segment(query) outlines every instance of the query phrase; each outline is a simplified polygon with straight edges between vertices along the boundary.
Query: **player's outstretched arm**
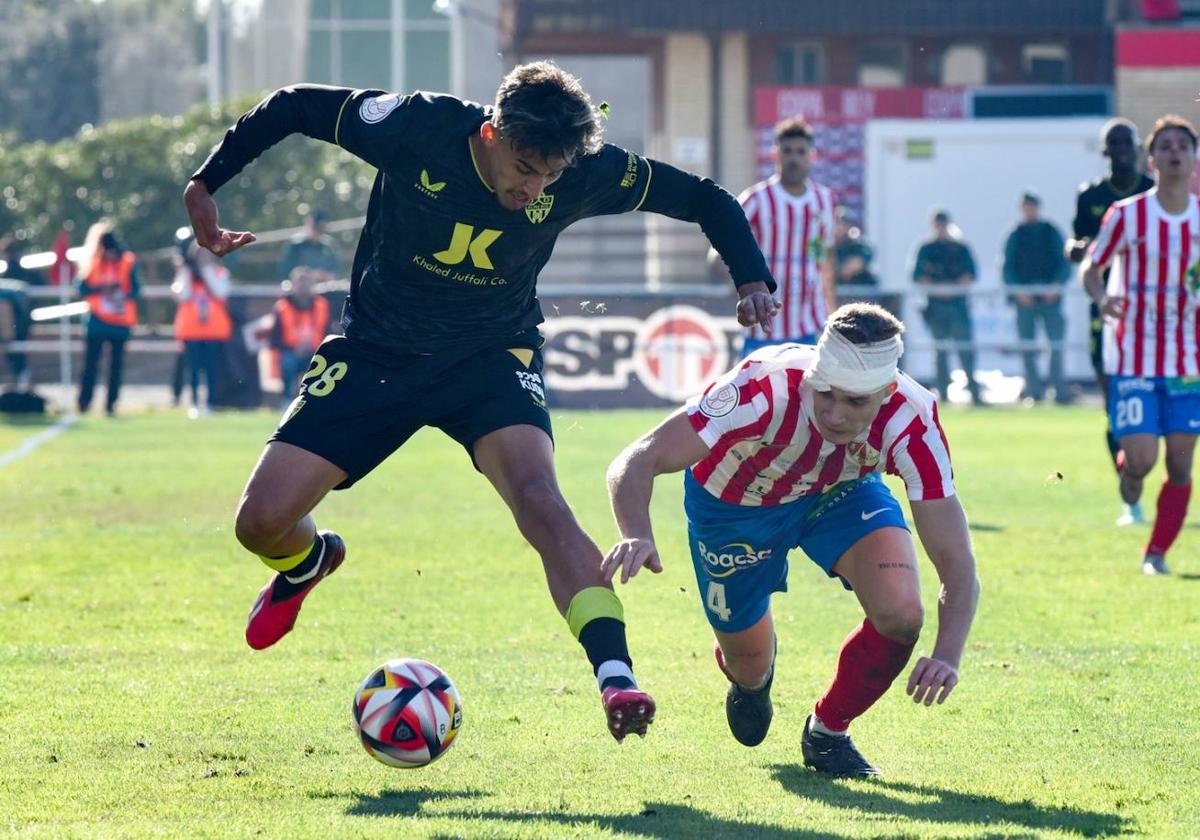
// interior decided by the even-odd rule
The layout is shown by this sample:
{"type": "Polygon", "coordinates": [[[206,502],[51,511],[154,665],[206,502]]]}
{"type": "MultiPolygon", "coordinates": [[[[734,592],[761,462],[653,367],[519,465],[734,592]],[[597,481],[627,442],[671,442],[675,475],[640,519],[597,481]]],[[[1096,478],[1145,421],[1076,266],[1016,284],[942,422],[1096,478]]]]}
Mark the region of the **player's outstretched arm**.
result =
{"type": "Polygon", "coordinates": [[[292,134],[299,133],[331,143],[337,142],[337,128],[342,108],[355,92],[351,89],[316,85],[296,85],[277,90],[239,118],[189,181],[184,191],[184,204],[198,243],[220,257],[255,240],[252,233],[222,230],[219,225],[217,208],[212,195],[266,150],[292,134]]]}
{"type": "Polygon", "coordinates": [[[628,446],[610,465],[607,475],[610,502],[622,538],[606,555],[602,564],[602,572],[606,581],[612,580],[617,570],[621,569],[621,582],[625,583],[644,566],[657,573],[662,571],[662,565],[655,546],[649,508],[655,476],[678,472],[703,459],[709,452],[708,446],[695,431],[688,419],[686,409],[680,409],[655,428],[628,446]]]}
{"type": "Polygon", "coordinates": [[[764,333],[769,336],[772,332],[773,320],[781,305],[764,282],[756,282],[738,286],[739,299],[735,310],[739,323],[745,327],[760,325],[764,333]]]}
{"type": "Polygon", "coordinates": [[[980,589],[965,514],[956,495],[943,499],[911,502],[911,507],[915,526],[922,545],[936,568],[941,584],[939,595],[937,636],[932,655],[917,658],[906,689],[916,702],[930,705],[943,702],[958,682],[958,670],[967,637],[973,621],[980,589]]]}
{"type": "Polygon", "coordinates": [[[256,240],[255,234],[246,231],[231,231],[223,229],[219,226],[217,206],[204,182],[195,177],[188,184],[184,191],[184,205],[197,243],[218,256],[223,256],[256,240]]]}
{"type": "Polygon", "coordinates": [[[728,269],[739,296],[736,312],[739,322],[744,326],[760,325],[765,334],[770,334],[774,314],[779,310],[779,304],[773,295],[776,286],[742,207],[732,195],[710,179],[704,179],[659,161],[647,161],[651,174],[638,209],[698,224],[728,269]]]}

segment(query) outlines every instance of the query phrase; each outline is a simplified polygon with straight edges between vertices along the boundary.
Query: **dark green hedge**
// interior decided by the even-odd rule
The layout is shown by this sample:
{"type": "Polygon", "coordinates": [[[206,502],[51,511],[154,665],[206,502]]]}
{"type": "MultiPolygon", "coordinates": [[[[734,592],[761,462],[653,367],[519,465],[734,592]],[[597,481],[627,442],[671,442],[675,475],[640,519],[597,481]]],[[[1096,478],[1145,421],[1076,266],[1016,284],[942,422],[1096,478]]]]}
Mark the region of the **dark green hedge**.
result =
{"type": "MultiPolygon", "coordinates": [[[[242,99],[218,108],[200,107],[179,118],[150,117],[86,127],[72,139],[47,144],[0,145],[0,232],[20,232],[28,242],[27,251],[48,250],[61,225],[71,231],[72,245],[80,244],[88,226],[102,217],[112,219],[122,240],[135,251],[171,245],[175,229],[187,222],[180,197],[187,180],[239,115],[255,103],[242,99]]],[[[294,135],[267,152],[217,194],[223,225],[257,232],[299,225],[303,221],[298,205],[324,209],[334,219],[364,214],[374,170],[333,145],[294,135]]]]}

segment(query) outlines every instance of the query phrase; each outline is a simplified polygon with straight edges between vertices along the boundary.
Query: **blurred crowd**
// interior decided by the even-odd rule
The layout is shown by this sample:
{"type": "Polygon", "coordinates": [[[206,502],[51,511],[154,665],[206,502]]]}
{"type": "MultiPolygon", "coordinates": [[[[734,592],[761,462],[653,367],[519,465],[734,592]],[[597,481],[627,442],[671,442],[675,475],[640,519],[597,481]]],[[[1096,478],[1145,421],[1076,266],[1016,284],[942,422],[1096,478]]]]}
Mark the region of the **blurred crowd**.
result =
{"type": "MultiPolygon", "coordinates": [[[[249,405],[262,403],[255,349],[267,348],[266,379],[281,384],[280,400],[285,406],[295,392],[314,351],[332,327],[330,302],[319,291],[343,275],[341,257],[326,230],[327,216],[317,210],[306,215],[304,230],[283,246],[276,269],[279,292],[268,314],[254,316],[231,304],[230,292],[238,283],[232,272],[237,260],[222,260],[196,245],[186,227],[177,236],[171,290],[174,305],[173,332],[178,347],[170,383],[173,401],[195,419],[210,413],[214,406],[248,404],[235,393],[251,380],[256,384],[249,405]]],[[[34,320],[55,320],[83,315],[83,364],[75,401],[80,414],[90,411],[97,393],[103,391],[103,410],[109,417],[117,414],[129,345],[145,309],[137,256],[123,244],[119,231],[103,220],[89,227],[74,267],[74,305],[36,307],[30,287],[48,285],[47,275],[30,267],[20,240],[10,235],[0,240],[5,267],[0,277],[0,346],[4,351],[5,368],[0,391],[0,411],[41,411],[45,403],[33,393],[34,378],[28,355],[17,342],[28,341],[34,320]]]]}

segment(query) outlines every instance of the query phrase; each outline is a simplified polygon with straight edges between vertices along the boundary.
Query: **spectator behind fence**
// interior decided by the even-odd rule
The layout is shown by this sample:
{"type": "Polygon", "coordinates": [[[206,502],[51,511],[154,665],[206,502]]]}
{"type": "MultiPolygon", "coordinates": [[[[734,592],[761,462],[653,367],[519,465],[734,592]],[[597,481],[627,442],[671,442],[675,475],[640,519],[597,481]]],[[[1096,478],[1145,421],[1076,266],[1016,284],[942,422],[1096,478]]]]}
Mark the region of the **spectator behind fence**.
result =
{"type": "MultiPolygon", "coordinates": [[[[9,235],[0,240],[0,245],[6,265],[4,271],[0,276],[0,304],[3,314],[3,321],[0,325],[0,341],[25,341],[28,337],[30,322],[31,305],[27,293],[29,285],[42,285],[46,280],[39,273],[21,266],[22,249],[15,237],[9,235]]],[[[10,375],[18,390],[25,390],[29,388],[31,376],[26,354],[20,351],[6,350],[5,354],[10,375]]]]}
{"type": "Polygon", "coordinates": [[[86,350],[84,368],[78,396],[79,413],[86,413],[91,405],[101,356],[105,343],[110,347],[108,383],[106,397],[106,413],[113,417],[121,385],[125,344],[137,320],[137,304],[139,288],[135,255],[121,245],[108,222],[97,222],[90,227],[86,236],[80,263],[81,275],[79,291],[89,306],[86,330],[86,350]]]}
{"type": "Polygon", "coordinates": [[[318,210],[311,213],[306,217],[304,233],[296,236],[285,246],[280,255],[278,277],[281,281],[290,279],[292,270],[298,266],[308,267],[326,273],[328,277],[322,279],[334,279],[340,275],[339,256],[325,230],[327,215],[322,211],[318,210]]]}
{"type": "Polygon", "coordinates": [[[949,349],[956,349],[965,373],[972,404],[983,405],[978,384],[975,379],[972,325],[966,294],[977,278],[975,261],[956,226],[952,227],[949,212],[937,208],[931,215],[933,237],[920,245],[914,262],[913,279],[928,295],[924,319],[935,342],[936,382],[940,399],[948,403],[949,369],[949,349]]]}
{"type": "Polygon", "coordinates": [[[176,273],[172,288],[178,302],[174,323],[176,339],[182,341],[190,376],[191,404],[187,414],[193,418],[209,413],[216,385],[222,345],[232,337],[232,324],[226,305],[230,283],[229,272],[209,250],[197,247],[193,241],[177,258],[176,273]],[[201,402],[199,384],[202,370],[206,387],[205,401],[201,402]]]}
{"type": "Polygon", "coordinates": [[[1020,208],[1022,220],[1008,235],[1004,251],[1003,280],[1011,291],[1009,299],[1016,308],[1017,332],[1023,345],[1022,352],[1025,379],[1024,398],[1037,403],[1045,398],[1045,382],[1039,372],[1039,351],[1033,347],[1039,320],[1050,344],[1049,378],[1054,389],[1056,404],[1068,404],[1070,399],[1064,376],[1062,346],[1065,330],[1061,292],[1057,290],[1032,293],[1021,289],[1030,286],[1061,286],[1069,275],[1069,265],[1064,255],[1064,238],[1056,226],[1040,217],[1041,201],[1039,195],[1027,190],[1022,196],[1020,208]]]}
{"type": "Polygon", "coordinates": [[[870,269],[874,254],[873,248],[862,235],[862,231],[856,224],[851,210],[845,206],[839,206],[835,212],[835,224],[833,254],[835,278],[836,284],[850,286],[878,286],[878,279],[870,269]]]}
{"type": "Polygon", "coordinates": [[[45,285],[47,281],[45,276],[40,272],[21,266],[24,249],[20,241],[14,236],[10,234],[0,239],[2,244],[3,258],[6,264],[4,272],[0,277],[25,283],[29,285],[45,285]]]}
{"type": "Polygon", "coordinates": [[[280,373],[283,384],[281,400],[286,407],[297,390],[299,376],[306,370],[314,352],[324,339],[328,331],[330,312],[328,301],[323,297],[314,293],[318,275],[316,271],[298,265],[282,285],[282,296],[275,302],[270,344],[279,354],[280,373]]]}

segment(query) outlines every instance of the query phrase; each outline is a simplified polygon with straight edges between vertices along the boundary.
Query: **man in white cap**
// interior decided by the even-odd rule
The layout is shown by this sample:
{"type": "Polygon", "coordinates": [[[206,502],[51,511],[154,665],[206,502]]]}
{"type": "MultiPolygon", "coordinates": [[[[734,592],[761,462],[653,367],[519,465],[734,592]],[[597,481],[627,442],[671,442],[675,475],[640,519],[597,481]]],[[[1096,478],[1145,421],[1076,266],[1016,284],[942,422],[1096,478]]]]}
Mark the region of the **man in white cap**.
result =
{"type": "Polygon", "coordinates": [[[729,726],[737,741],[752,747],[764,740],[772,718],[771,689],[776,641],[769,601],[773,592],[786,590],[789,550],[799,547],[829,575],[855,591],[866,618],[844,641],[833,680],[806,722],[801,743],[805,764],[833,776],[875,776],[879,771],[859,753],[848,735],[849,724],[883,695],[908,662],[924,622],[915,548],[899,503],[881,479],[886,472],[904,480],[917,533],[941,580],[937,637],[929,655],[917,657],[906,688],[917,703],[942,703],[958,683],[958,668],[977,603],[979,588],[965,514],[956,497],[948,448],[932,394],[897,369],[904,326],[882,307],[858,303],[840,307],[829,319],[816,346],[789,344],[757,350],[657,427],[626,448],[608,469],[610,497],[622,539],[605,555],[604,573],[626,582],[642,568],[662,571],[648,510],[655,476],[685,470],[685,507],[692,559],[707,617],[715,632],[717,664],[729,680],[726,707],[729,726]]]}

